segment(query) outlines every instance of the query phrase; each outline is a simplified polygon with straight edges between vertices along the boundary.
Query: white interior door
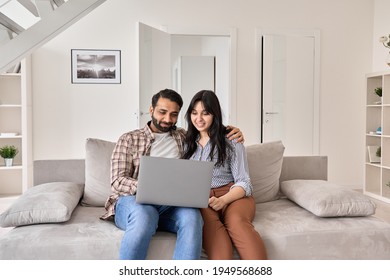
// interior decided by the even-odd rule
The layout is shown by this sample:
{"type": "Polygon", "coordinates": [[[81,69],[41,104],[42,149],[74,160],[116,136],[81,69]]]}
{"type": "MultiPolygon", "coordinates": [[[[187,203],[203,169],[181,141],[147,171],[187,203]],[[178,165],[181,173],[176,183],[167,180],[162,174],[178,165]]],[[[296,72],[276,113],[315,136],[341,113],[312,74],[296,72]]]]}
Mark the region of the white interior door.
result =
{"type": "Polygon", "coordinates": [[[186,129],[187,128],[187,124],[185,120],[185,114],[188,106],[194,94],[201,90],[210,90],[215,91],[215,56],[181,56],[178,63],[177,76],[177,86],[178,90],[181,94],[184,102],[183,109],[178,122],[178,126],[182,127],[186,129]]]}
{"type": "Polygon", "coordinates": [[[316,86],[316,79],[315,36],[268,35],[264,35],[263,39],[262,102],[262,142],[281,140],[286,147],[285,152],[286,155],[309,155],[318,154],[318,100],[316,86]]]}
{"type": "Polygon", "coordinates": [[[151,99],[154,94],[165,88],[171,88],[171,60],[170,56],[171,52],[171,43],[170,34],[149,26],[142,23],[138,23],[139,43],[139,106],[138,119],[139,127],[143,127],[150,119],[149,110],[151,103],[151,99]]]}

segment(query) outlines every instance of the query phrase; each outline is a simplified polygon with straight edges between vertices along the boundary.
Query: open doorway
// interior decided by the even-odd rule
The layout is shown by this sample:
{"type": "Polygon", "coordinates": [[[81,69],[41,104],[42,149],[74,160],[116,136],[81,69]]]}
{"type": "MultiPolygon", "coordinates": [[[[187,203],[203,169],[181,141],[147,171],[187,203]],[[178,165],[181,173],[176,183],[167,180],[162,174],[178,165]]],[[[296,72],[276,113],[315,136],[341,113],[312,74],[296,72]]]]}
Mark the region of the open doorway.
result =
{"type": "Polygon", "coordinates": [[[142,23],[138,23],[139,51],[139,106],[138,119],[140,127],[144,126],[150,118],[148,111],[152,95],[164,88],[172,88],[176,90],[183,96],[184,104],[178,122],[178,126],[185,127],[184,114],[193,95],[198,91],[204,89],[214,90],[218,96],[223,110],[225,124],[234,124],[235,118],[235,30],[207,30],[187,31],[180,28],[171,28],[170,32],[163,31],[142,23]]]}

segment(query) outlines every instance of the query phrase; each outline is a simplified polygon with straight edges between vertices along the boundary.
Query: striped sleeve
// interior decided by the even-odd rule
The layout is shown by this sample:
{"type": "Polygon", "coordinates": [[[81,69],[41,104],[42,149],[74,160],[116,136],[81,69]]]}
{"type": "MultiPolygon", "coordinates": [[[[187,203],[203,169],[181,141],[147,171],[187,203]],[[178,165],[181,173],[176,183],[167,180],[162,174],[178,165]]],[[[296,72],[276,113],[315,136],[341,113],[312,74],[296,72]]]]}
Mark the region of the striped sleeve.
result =
{"type": "Polygon", "coordinates": [[[245,190],[246,196],[250,196],[252,193],[252,185],[250,180],[248,164],[246,154],[245,148],[243,144],[234,141],[230,141],[233,148],[233,154],[231,158],[230,164],[230,168],[234,179],[234,184],[231,188],[239,186],[245,190]]]}

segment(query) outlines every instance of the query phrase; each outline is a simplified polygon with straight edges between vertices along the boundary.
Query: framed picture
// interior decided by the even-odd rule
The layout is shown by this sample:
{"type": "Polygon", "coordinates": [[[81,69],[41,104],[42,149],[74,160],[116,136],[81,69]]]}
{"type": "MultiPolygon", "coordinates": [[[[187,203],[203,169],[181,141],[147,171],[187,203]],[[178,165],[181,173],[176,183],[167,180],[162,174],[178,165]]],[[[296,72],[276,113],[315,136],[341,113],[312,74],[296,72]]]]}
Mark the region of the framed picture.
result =
{"type": "Polygon", "coordinates": [[[368,150],[369,162],[372,163],[379,163],[381,162],[381,158],[382,157],[378,156],[378,148],[379,150],[380,146],[367,146],[368,150]]]}
{"type": "Polygon", "coordinates": [[[120,50],[102,50],[80,49],[72,49],[71,53],[72,83],[83,84],[121,84],[121,67],[120,63],[121,59],[121,54],[120,50]]]}

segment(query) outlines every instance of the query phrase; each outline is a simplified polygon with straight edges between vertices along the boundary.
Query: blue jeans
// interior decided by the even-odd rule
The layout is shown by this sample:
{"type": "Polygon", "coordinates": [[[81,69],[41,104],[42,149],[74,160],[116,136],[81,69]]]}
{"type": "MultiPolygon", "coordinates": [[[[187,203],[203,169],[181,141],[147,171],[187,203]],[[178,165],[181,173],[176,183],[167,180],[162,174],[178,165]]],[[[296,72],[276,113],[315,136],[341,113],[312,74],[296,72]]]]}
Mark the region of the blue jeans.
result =
{"type": "Polygon", "coordinates": [[[203,221],[199,209],[193,208],[142,204],[136,203],[135,196],[121,196],[117,202],[115,210],[115,225],[126,232],[121,242],[119,259],[127,259],[140,260],[146,258],[150,242],[157,229],[177,233],[177,238],[174,252],[173,259],[178,260],[192,260],[200,258],[202,246],[202,235],[203,221]]]}

